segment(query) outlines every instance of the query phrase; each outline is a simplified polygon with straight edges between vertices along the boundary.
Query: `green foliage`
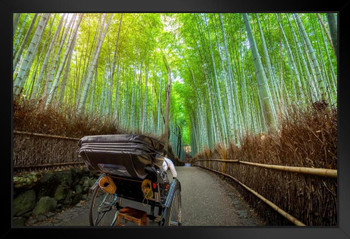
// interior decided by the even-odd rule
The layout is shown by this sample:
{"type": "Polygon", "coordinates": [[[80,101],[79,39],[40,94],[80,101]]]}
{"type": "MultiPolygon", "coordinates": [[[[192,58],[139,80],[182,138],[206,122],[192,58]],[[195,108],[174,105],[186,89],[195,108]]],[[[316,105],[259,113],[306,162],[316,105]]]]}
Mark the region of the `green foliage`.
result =
{"type": "MultiPolygon", "coordinates": [[[[173,142],[179,135],[183,144],[192,145],[192,153],[198,152],[219,142],[239,144],[241,135],[247,132],[259,133],[265,130],[263,114],[251,49],[242,15],[237,13],[180,13],[113,13],[107,15],[112,17],[100,50],[84,107],[85,113],[112,119],[120,126],[131,132],[152,133],[160,136],[164,130],[166,87],[168,74],[162,57],[165,55],[171,71],[172,84],[170,110],[171,132],[173,142]],[[181,127],[178,133],[176,126],[181,127]]],[[[286,37],[283,37],[275,13],[248,14],[252,32],[267,80],[276,114],[282,114],[290,102],[300,102],[299,106],[303,107],[313,101],[324,99],[336,105],[337,88],[336,84],[337,66],[336,56],[329,41],[329,27],[326,13],[319,13],[325,29],[315,13],[294,14],[284,13],[277,14],[286,37]],[[295,17],[299,16],[311,45],[307,44],[295,17]],[[312,56],[317,60],[321,73],[315,78],[316,73],[312,56]],[[300,74],[301,90],[296,80],[296,71],[300,74]],[[267,50],[270,66],[264,54],[264,43],[267,50]],[[264,41],[258,27],[258,17],[262,30],[264,41]],[[306,97],[302,99],[298,98],[301,91],[306,97]],[[288,49],[292,53],[293,58],[288,57],[288,49]],[[309,50],[314,49],[314,56],[309,50]],[[319,91],[319,95],[311,96],[319,91]]],[[[50,92],[48,72],[57,72],[60,64],[64,64],[58,82],[58,94],[54,96],[51,104],[56,107],[64,107],[74,109],[78,106],[84,88],[88,69],[96,50],[101,30],[106,26],[100,13],[84,13],[70,60],[64,60],[63,56],[68,44],[68,38],[63,38],[64,34],[70,35],[73,28],[67,24],[74,14],[68,13],[56,13],[51,15],[43,33],[31,66],[27,69],[29,74],[22,84],[21,98],[41,98],[45,105],[45,93],[50,92]],[[64,24],[55,41],[53,39],[62,18],[64,24]],[[38,84],[38,95],[32,95],[33,87],[38,84]],[[37,82],[40,71],[44,74],[42,82],[37,82]],[[44,59],[48,55],[48,64],[44,66],[44,59]],[[60,44],[64,44],[62,50],[58,52],[60,44]],[[58,63],[53,63],[58,55],[58,63]],[[52,49],[48,48],[52,42],[52,49]]],[[[13,35],[14,57],[20,52],[19,62],[14,70],[14,77],[26,66],[23,62],[37,26],[44,14],[38,14],[33,29],[29,32],[30,26],[34,18],[34,13],[21,13],[13,35]],[[28,32],[28,40],[24,41],[28,32]]]]}

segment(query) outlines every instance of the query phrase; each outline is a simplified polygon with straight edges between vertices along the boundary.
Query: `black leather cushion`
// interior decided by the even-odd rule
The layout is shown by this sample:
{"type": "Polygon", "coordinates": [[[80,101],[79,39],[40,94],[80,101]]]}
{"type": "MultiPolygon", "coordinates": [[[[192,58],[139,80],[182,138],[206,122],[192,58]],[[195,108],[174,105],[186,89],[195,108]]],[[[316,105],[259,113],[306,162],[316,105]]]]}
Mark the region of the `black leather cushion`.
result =
{"type": "Polygon", "coordinates": [[[132,177],[142,179],[146,177],[147,173],[145,170],[145,166],[150,165],[156,165],[161,167],[162,161],[156,159],[157,154],[161,154],[165,146],[158,140],[145,135],[127,134],[119,134],[117,135],[104,135],[86,136],[81,139],[78,144],[80,148],[79,150],[79,154],[88,166],[89,169],[113,174],[125,177],[132,177]]]}

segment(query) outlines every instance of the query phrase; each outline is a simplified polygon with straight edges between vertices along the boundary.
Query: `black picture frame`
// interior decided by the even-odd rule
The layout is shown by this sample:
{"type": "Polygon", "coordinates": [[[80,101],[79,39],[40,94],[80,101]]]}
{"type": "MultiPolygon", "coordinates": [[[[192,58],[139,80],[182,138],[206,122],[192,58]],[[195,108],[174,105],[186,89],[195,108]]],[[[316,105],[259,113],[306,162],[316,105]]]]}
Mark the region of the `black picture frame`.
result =
{"type": "Polygon", "coordinates": [[[1,217],[7,219],[2,222],[1,229],[1,238],[21,238],[25,237],[44,238],[105,238],[109,237],[130,238],[182,238],[268,238],[272,239],[276,238],[313,238],[317,239],[330,238],[341,239],[350,237],[350,150],[349,131],[350,126],[349,111],[349,70],[349,41],[347,20],[349,13],[350,1],[329,1],[325,2],[304,0],[288,1],[269,1],[247,0],[243,1],[231,0],[175,0],[171,1],[157,0],[129,0],[125,1],[119,0],[59,0],[55,1],[41,0],[0,0],[2,43],[1,48],[2,66],[1,109],[8,114],[1,117],[4,121],[2,137],[6,139],[2,145],[2,149],[6,149],[8,153],[2,157],[1,172],[2,192],[1,217]],[[339,48],[338,63],[338,198],[338,227],[272,227],[268,226],[260,227],[191,227],[169,228],[109,228],[71,227],[15,228],[11,226],[12,180],[11,168],[12,164],[12,49],[12,14],[18,12],[151,12],[329,12],[338,12],[338,44],[339,48]]]}

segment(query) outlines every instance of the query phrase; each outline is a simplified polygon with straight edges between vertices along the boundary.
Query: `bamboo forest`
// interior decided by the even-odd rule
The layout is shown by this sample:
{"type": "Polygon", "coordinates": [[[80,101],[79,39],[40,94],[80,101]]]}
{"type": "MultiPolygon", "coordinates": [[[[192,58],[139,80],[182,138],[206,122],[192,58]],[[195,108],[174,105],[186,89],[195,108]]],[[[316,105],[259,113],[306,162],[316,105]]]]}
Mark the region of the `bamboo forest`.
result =
{"type": "Polygon", "coordinates": [[[280,119],[292,104],[301,109],[321,100],[335,107],[337,102],[337,61],[336,16],[332,13],[264,13],[256,14],[220,13],[172,13],[167,14],[145,13],[134,14],[128,13],[44,13],[14,14],[13,55],[13,94],[24,100],[40,99],[41,108],[53,107],[58,109],[69,108],[77,114],[96,115],[101,118],[110,119],[127,132],[141,132],[160,136],[165,133],[178,157],[183,160],[184,154],[181,146],[190,144],[193,156],[207,148],[212,149],[219,143],[228,146],[230,142],[238,146],[247,133],[257,134],[278,128],[280,119]]]}
{"type": "MultiPolygon", "coordinates": [[[[204,225],[188,219],[202,209],[191,212],[189,200],[197,195],[185,187],[206,176],[194,176],[207,169],[231,178],[242,186],[237,189],[251,206],[268,221],[267,225],[337,225],[337,88],[338,64],[337,13],[104,13],[86,13],[13,13],[13,77],[12,82],[13,98],[14,164],[16,171],[36,166],[43,168],[59,163],[66,165],[82,163],[77,153],[78,142],[83,136],[125,134],[134,134],[155,138],[164,144],[164,149],[177,168],[183,190],[183,225],[204,225]],[[268,203],[262,205],[253,195],[268,203]]],[[[69,202],[79,203],[81,190],[72,187],[69,202]]],[[[57,192],[49,194],[61,205],[65,199],[57,192]]],[[[15,188],[23,188],[24,180],[16,178],[15,188]]],[[[199,208],[202,199],[192,199],[197,202],[199,208]]],[[[37,195],[46,195],[38,188],[37,195]]]]}

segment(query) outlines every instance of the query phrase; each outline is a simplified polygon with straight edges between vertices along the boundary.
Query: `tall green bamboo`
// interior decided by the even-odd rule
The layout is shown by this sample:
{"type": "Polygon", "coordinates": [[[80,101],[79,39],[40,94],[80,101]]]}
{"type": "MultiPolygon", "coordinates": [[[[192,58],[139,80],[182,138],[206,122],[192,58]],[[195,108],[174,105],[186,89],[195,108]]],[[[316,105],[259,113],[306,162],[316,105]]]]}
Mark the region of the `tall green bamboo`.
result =
{"type": "Polygon", "coordinates": [[[168,78],[166,92],[166,96],[165,115],[165,120],[164,135],[162,138],[165,143],[164,145],[165,150],[169,151],[169,141],[170,133],[169,120],[170,106],[171,88],[172,84],[172,80],[171,71],[168,62],[164,53],[162,54],[163,58],[163,61],[167,71],[168,78]]]}
{"type": "MultiPolygon", "coordinates": [[[[72,52],[74,48],[75,40],[77,34],[79,29],[79,26],[82,20],[84,14],[80,14],[79,17],[78,21],[75,27],[74,31],[72,35],[68,40],[64,54],[60,64],[58,68],[54,80],[53,78],[53,83],[48,96],[46,103],[46,105],[49,105],[52,101],[56,95],[58,88],[59,83],[63,69],[67,62],[68,58],[68,57],[72,52]]],[[[74,22],[76,14],[72,19],[74,22]]]]}
{"type": "Polygon", "coordinates": [[[35,55],[38,49],[40,42],[40,40],[43,35],[45,27],[49,19],[50,14],[43,14],[41,21],[38,24],[36,28],[35,32],[28,49],[23,62],[21,66],[18,74],[15,79],[14,88],[14,92],[15,94],[19,94],[22,90],[23,86],[25,83],[31,67],[34,60],[35,55]]]}
{"type": "Polygon", "coordinates": [[[264,69],[262,65],[259,53],[255,42],[252,33],[249,21],[248,14],[244,13],[242,13],[245,24],[247,32],[248,38],[250,44],[250,48],[252,53],[253,59],[257,81],[259,93],[259,97],[261,102],[264,118],[267,128],[271,128],[275,126],[275,116],[273,113],[270,90],[269,90],[266,78],[264,69]]]}
{"type": "MultiPolygon", "coordinates": [[[[23,29],[26,24],[27,19],[29,14],[26,14],[24,19],[21,25],[20,31],[19,32],[16,36],[15,41],[13,48],[13,54],[14,56],[17,48],[17,46],[18,44],[22,34],[23,29]]],[[[14,32],[15,34],[15,31],[14,32]]]]}
{"type": "Polygon", "coordinates": [[[94,54],[94,56],[90,64],[85,81],[85,83],[81,97],[78,107],[78,114],[82,114],[84,111],[86,101],[90,86],[91,82],[91,79],[93,75],[94,69],[96,66],[97,60],[99,56],[101,47],[105,37],[109,25],[112,18],[106,14],[103,14],[103,21],[104,23],[100,30],[100,34],[94,54]]]}
{"type": "Polygon", "coordinates": [[[278,14],[276,14],[277,21],[282,34],[284,39],[284,41],[292,69],[295,74],[296,78],[296,81],[298,85],[298,93],[300,93],[296,95],[296,97],[298,100],[299,101],[304,99],[304,94],[302,84],[299,73],[299,71],[296,65],[296,62],[293,55],[292,50],[288,42],[288,40],[284,31],[284,29],[280,21],[278,14]]]}
{"type": "Polygon", "coordinates": [[[278,95],[276,91],[276,89],[278,85],[276,82],[276,79],[272,69],[272,66],[269,55],[265,40],[264,34],[260,23],[258,14],[256,14],[257,23],[259,30],[261,38],[263,49],[263,53],[266,65],[268,76],[268,82],[271,82],[271,88],[273,100],[274,104],[272,104],[273,108],[274,114],[277,114],[277,111],[275,106],[278,101],[278,95]]]}
{"type": "Polygon", "coordinates": [[[298,14],[294,14],[295,17],[299,28],[302,34],[304,40],[307,46],[312,62],[314,69],[316,73],[317,83],[318,81],[318,86],[322,95],[322,98],[325,98],[325,86],[323,77],[322,77],[318,61],[313,47],[311,43],[301,20],[298,14]]]}
{"type": "Polygon", "coordinates": [[[30,37],[31,32],[35,24],[36,20],[38,16],[38,14],[35,14],[33,18],[30,26],[28,30],[27,31],[26,35],[19,48],[19,49],[15,55],[13,62],[13,70],[14,72],[17,68],[18,63],[21,57],[27,43],[30,37]]]}
{"type": "Polygon", "coordinates": [[[332,39],[332,42],[335,50],[335,54],[338,56],[337,32],[337,14],[335,13],[328,13],[326,14],[328,21],[329,27],[332,39]]]}
{"type": "MultiPolygon", "coordinates": [[[[230,138],[232,137],[237,138],[237,136],[233,134],[234,130],[233,125],[234,122],[238,122],[235,126],[238,133],[239,137],[242,137],[243,131],[245,130],[245,126],[244,121],[242,118],[242,112],[238,96],[238,92],[236,83],[236,79],[234,77],[232,70],[231,62],[230,57],[228,50],[225,31],[222,16],[222,14],[219,14],[221,27],[223,38],[225,51],[226,61],[226,66],[228,73],[228,78],[229,79],[225,80],[226,87],[228,91],[228,102],[229,116],[230,114],[229,121],[231,134],[230,132],[230,138]]],[[[237,140],[236,143],[238,143],[237,140]]]]}

